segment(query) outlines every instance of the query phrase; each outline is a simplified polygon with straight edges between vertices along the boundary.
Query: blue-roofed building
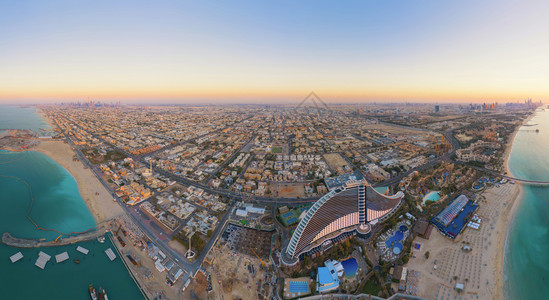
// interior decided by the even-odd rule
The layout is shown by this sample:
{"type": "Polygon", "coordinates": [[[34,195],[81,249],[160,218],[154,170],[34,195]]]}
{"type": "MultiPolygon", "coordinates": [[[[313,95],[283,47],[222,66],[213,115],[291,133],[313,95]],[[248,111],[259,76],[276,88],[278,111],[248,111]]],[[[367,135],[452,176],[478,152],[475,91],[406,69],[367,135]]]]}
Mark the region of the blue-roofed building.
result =
{"type": "Polygon", "coordinates": [[[335,267],[333,261],[325,261],[325,267],[319,267],[317,273],[317,290],[319,293],[323,293],[332,291],[338,288],[340,283],[339,277],[338,275],[338,271],[335,267]]]}
{"type": "Polygon", "coordinates": [[[461,195],[455,199],[444,209],[435,216],[431,221],[439,230],[444,235],[453,239],[454,239],[462,232],[472,215],[477,210],[479,206],[471,201],[464,195],[461,195]]]}

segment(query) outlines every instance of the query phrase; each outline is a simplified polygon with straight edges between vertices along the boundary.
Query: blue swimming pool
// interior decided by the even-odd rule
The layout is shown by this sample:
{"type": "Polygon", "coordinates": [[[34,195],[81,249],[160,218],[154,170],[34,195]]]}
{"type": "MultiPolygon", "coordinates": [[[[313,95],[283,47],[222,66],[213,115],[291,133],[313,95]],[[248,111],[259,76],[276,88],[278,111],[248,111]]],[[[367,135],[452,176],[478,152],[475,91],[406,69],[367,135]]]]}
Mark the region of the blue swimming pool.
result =
{"type": "Polygon", "coordinates": [[[355,276],[358,268],[358,264],[355,258],[351,258],[347,260],[346,260],[341,263],[344,269],[345,275],[345,277],[351,277],[355,276]]]}
{"type": "Polygon", "coordinates": [[[392,250],[394,254],[398,254],[402,251],[403,247],[403,246],[401,242],[403,238],[404,234],[408,229],[405,225],[401,225],[398,231],[396,231],[394,235],[389,238],[386,242],[386,247],[392,250]]]}
{"type": "Polygon", "coordinates": [[[300,281],[290,281],[289,284],[289,292],[292,293],[308,293],[309,291],[309,286],[308,282],[300,281]]]}
{"type": "Polygon", "coordinates": [[[392,252],[396,255],[400,254],[403,248],[403,245],[399,242],[397,242],[393,244],[392,252]]]}

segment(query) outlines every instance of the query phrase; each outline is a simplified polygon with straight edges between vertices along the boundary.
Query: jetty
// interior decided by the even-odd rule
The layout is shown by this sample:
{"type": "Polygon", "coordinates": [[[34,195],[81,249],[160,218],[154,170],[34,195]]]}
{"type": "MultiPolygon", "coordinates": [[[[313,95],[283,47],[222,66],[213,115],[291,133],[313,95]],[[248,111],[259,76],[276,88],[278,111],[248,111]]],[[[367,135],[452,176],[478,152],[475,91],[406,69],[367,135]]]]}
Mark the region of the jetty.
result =
{"type": "Polygon", "coordinates": [[[23,254],[20,252],[19,252],[15,254],[10,257],[11,262],[14,263],[18,261],[23,258],[23,254]]]}
{"type": "Polygon", "coordinates": [[[60,263],[70,258],[69,257],[69,256],[67,252],[66,251],[62,253],[55,256],[56,260],[56,263],[60,263]]]}
{"type": "Polygon", "coordinates": [[[549,185],[549,181],[541,180],[531,180],[512,177],[507,175],[501,174],[493,170],[481,167],[469,165],[469,167],[485,172],[494,176],[500,177],[509,181],[515,182],[532,185],[549,185]]]}
{"type": "Polygon", "coordinates": [[[99,235],[100,236],[104,235],[106,231],[103,229],[81,234],[72,236],[64,238],[60,241],[47,241],[35,239],[30,239],[20,238],[12,236],[9,232],[4,232],[2,235],[2,243],[12,247],[24,248],[45,247],[58,246],[63,245],[67,245],[79,242],[96,239],[99,235]]]}
{"type": "Polygon", "coordinates": [[[116,257],[116,256],[111,248],[109,248],[105,250],[105,252],[109,259],[112,261],[117,258],[116,257]]]}

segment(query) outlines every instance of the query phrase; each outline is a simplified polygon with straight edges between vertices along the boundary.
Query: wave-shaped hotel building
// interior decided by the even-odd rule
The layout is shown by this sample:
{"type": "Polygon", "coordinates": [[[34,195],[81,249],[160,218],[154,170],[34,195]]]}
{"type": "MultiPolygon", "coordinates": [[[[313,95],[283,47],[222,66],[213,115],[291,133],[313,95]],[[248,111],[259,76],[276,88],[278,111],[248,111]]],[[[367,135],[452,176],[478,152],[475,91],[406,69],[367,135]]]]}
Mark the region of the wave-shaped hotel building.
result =
{"type": "Polygon", "coordinates": [[[371,186],[363,182],[348,182],[345,186],[334,189],[318,200],[304,215],[293,234],[288,245],[282,252],[281,258],[283,263],[287,265],[294,265],[298,262],[300,257],[321,251],[331,243],[349,235],[357,234],[366,237],[371,230],[371,226],[388,218],[401,204],[404,194],[400,191],[394,195],[390,196],[379,193],[371,186]]]}

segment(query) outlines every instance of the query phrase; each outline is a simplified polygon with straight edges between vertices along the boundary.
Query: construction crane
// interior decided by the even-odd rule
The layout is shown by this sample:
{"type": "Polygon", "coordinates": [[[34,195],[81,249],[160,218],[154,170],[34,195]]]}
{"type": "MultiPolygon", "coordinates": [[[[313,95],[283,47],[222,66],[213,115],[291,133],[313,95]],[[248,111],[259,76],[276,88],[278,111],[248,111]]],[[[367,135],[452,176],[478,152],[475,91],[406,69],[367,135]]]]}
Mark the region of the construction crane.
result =
{"type": "Polygon", "coordinates": [[[59,242],[63,241],[62,240],[62,235],[60,235],[51,243],[56,244],[57,243],[60,238],[61,240],[59,242]]]}
{"type": "Polygon", "coordinates": [[[120,230],[122,226],[120,223],[118,227],[114,232],[114,234],[117,235],[120,230]]]}
{"type": "Polygon", "coordinates": [[[256,256],[260,261],[261,262],[263,267],[265,267],[265,264],[261,259],[252,248],[250,248],[254,254],[255,256],[256,254],[256,256]]]}

